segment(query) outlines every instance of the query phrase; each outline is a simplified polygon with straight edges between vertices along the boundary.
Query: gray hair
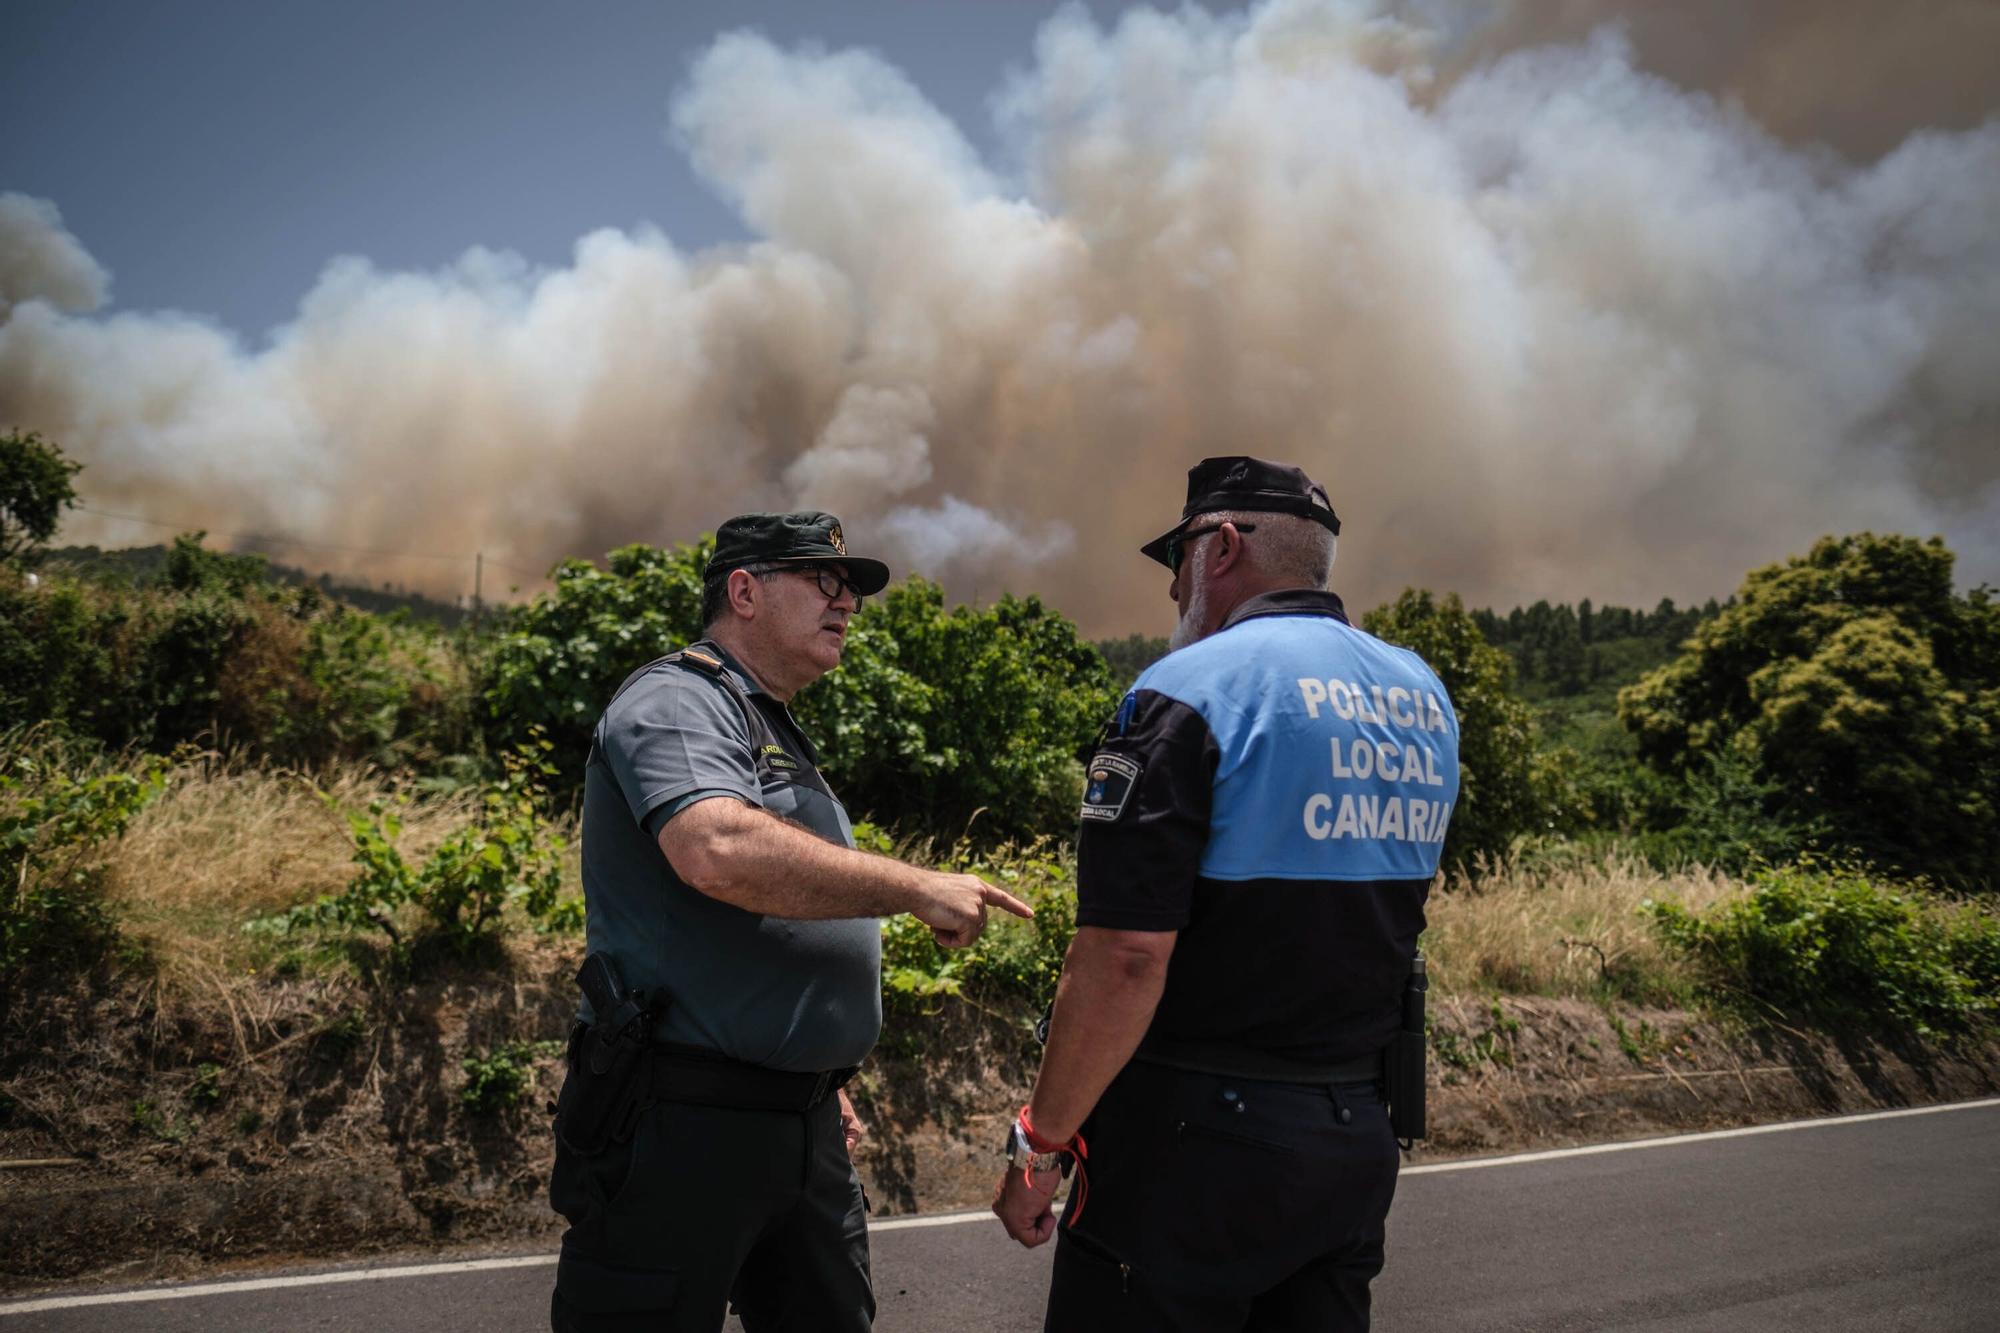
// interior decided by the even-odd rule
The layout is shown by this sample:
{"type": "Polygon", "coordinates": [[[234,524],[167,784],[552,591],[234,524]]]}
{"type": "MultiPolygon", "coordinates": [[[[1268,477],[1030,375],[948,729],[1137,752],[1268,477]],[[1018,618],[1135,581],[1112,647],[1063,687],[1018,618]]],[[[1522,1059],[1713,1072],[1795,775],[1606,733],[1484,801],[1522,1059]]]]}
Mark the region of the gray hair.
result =
{"type": "Polygon", "coordinates": [[[726,589],[729,574],[740,569],[761,579],[783,572],[784,566],[767,563],[754,563],[749,565],[735,566],[712,577],[704,577],[700,614],[704,635],[721,618],[728,605],[726,589]]]}
{"type": "Polygon", "coordinates": [[[1327,589],[1337,553],[1337,536],[1321,524],[1303,516],[1276,512],[1214,511],[1198,515],[1189,526],[1229,523],[1254,526],[1256,531],[1244,541],[1244,558],[1254,572],[1282,586],[1327,589]]]}

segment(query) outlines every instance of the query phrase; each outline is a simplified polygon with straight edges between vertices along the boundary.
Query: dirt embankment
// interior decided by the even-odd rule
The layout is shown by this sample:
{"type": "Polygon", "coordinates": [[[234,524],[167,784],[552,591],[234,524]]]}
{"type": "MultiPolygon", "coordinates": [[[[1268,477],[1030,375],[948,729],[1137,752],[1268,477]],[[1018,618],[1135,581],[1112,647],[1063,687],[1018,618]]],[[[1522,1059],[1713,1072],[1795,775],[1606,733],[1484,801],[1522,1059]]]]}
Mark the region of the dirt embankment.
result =
{"type": "MultiPolygon", "coordinates": [[[[125,991],[40,997],[33,1015],[10,1015],[0,1078],[0,1286],[9,1289],[80,1277],[129,1280],[180,1275],[214,1263],[468,1244],[552,1241],[561,1228],[543,1200],[550,1155],[546,1108],[560,1079],[553,1047],[568,1024],[576,947],[548,944],[494,966],[434,965],[418,980],[383,988],[296,980],[217,990],[212,1002],[161,1001],[125,991]],[[481,1113],[466,1106],[470,1057],[505,1088],[512,1068],[525,1075],[517,1099],[481,1113]]],[[[1679,1011],[1606,1010],[1572,999],[1440,1000],[1436,1006],[1430,1137],[1415,1160],[1559,1145],[1992,1094],[2000,1088],[2000,1044],[1950,1054],[1783,1031],[1747,1035],[1679,1011]]],[[[928,1014],[898,1016],[852,1091],[872,1130],[860,1163],[879,1214],[983,1205],[990,1196],[1002,1128],[1028,1088],[1036,1054],[1023,1021],[953,1001],[928,1014]]]]}

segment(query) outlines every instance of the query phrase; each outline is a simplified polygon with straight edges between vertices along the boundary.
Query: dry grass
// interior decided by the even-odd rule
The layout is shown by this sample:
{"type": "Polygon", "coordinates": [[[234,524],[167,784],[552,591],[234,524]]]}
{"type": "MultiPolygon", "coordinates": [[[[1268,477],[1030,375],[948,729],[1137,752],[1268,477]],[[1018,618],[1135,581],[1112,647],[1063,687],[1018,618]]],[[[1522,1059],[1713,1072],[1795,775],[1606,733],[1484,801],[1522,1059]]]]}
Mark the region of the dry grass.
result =
{"type": "MultiPolygon", "coordinates": [[[[107,855],[107,888],[128,933],[147,943],[166,984],[241,978],[267,958],[273,945],[244,935],[242,923],[345,888],[353,873],[349,832],[342,811],[363,811],[372,799],[396,800],[405,793],[379,771],[355,764],[306,775],[212,757],[180,769],[167,792],[144,811],[107,855]]],[[[1739,881],[1700,867],[1662,873],[1635,857],[1576,854],[1515,860],[1471,880],[1442,881],[1431,896],[1425,946],[1434,985],[1442,995],[1523,994],[1672,1001],[1686,990],[1682,964],[1665,950],[1638,909],[1645,899],[1676,900],[1695,910],[1746,891],[1739,881]]],[[[405,825],[397,846],[415,864],[474,815],[476,795],[471,792],[398,804],[405,825]]],[[[956,863],[965,850],[905,840],[895,853],[921,864],[956,863]]],[[[1067,864],[1066,846],[999,858],[1032,878],[1042,855],[1067,864]]],[[[577,892],[576,839],[571,836],[568,888],[577,892]]]]}
{"type": "Polygon", "coordinates": [[[177,770],[167,791],[136,818],[124,838],[106,851],[106,890],[128,934],[146,943],[165,979],[212,979],[219,974],[242,974],[269,946],[244,936],[243,923],[345,888],[354,873],[346,812],[366,812],[372,799],[392,802],[404,825],[396,846],[415,865],[475,815],[477,792],[401,801],[408,793],[365,765],[341,765],[310,775],[210,757],[177,770]]]}
{"type": "Polygon", "coordinates": [[[1447,993],[1487,992],[1589,997],[1611,992],[1632,999],[1667,1000],[1685,990],[1683,964],[1665,950],[1638,907],[1647,899],[1677,901],[1695,910],[1747,891],[1739,881],[1700,866],[1665,873],[1632,856],[1588,857],[1580,855],[1517,861],[1491,868],[1474,882],[1456,878],[1441,884],[1431,897],[1424,945],[1434,986],[1447,993]]]}

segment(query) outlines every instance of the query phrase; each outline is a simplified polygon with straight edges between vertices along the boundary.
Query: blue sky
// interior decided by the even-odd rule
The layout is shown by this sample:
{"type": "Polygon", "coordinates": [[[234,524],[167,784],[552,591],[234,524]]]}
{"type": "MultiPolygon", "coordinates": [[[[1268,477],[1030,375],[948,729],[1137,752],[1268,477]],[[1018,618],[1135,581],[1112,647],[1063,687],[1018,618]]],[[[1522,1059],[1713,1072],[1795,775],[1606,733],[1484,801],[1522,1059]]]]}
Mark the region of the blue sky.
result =
{"type": "Polygon", "coordinates": [[[1035,28],[1056,6],[1021,0],[879,0],[833,5],[752,0],[726,5],[600,0],[579,3],[185,0],[90,4],[64,0],[10,0],[0,58],[0,187],[54,200],[67,226],[113,274],[113,307],[196,311],[253,334],[287,318],[331,256],[358,253],[389,269],[441,266],[475,244],[516,251],[537,263],[566,263],[576,239],[597,227],[655,223],[685,249],[745,237],[741,223],[697,180],[667,134],[667,101],[693,58],[722,31],[750,26],[786,46],[808,41],[876,49],[897,66],[984,151],[994,147],[986,103],[1009,67],[1031,59],[1035,28]]]}

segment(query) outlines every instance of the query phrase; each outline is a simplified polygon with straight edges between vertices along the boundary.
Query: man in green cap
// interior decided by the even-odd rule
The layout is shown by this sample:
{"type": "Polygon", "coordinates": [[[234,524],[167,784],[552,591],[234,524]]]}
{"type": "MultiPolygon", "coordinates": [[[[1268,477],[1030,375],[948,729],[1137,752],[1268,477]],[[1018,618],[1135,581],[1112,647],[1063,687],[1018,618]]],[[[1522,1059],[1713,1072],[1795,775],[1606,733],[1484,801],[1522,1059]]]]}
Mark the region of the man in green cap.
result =
{"type": "Polygon", "coordinates": [[[853,849],[851,825],[786,704],[800,689],[838,665],[851,617],[890,577],[882,562],[849,555],[839,521],[827,513],[745,514],[722,523],[704,577],[704,639],[629,676],[598,722],[586,774],[581,853],[589,953],[581,980],[586,994],[558,1114],[552,1204],[568,1218],[550,1316],[556,1333],[636,1328],[714,1332],[732,1301],[747,1330],[867,1330],[873,1320],[864,1199],[849,1153],[861,1129],[841,1088],[874,1044],[881,1024],[879,916],[908,912],[931,927],[940,945],[963,948],[980,935],[989,905],[1029,917],[1028,906],[973,876],[938,873],[853,849]]]}

